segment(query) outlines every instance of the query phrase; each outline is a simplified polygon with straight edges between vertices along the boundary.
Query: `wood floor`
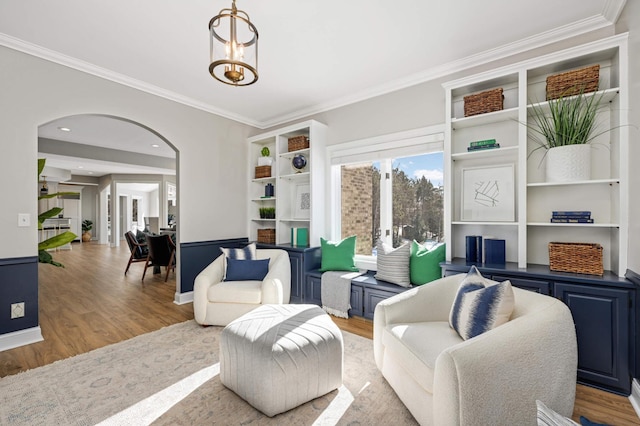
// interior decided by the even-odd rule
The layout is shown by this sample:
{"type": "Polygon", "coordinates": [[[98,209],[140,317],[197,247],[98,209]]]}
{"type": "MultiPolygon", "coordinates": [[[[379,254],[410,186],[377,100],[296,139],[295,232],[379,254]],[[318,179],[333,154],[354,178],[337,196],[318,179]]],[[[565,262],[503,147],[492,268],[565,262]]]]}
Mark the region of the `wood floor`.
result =
{"type": "MultiPolygon", "coordinates": [[[[164,283],[164,274],[152,274],[148,271],[143,284],[142,280],[143,263],[132,264],[127,276],[123,275],[129,255],[126,244],[116,248],[90,243],[74,244],[72,250],[54,252],[54,258],[64,264],[66,268],[56,268],[49,265],[39,265],[39,319],[44,341],[6,351],[0,352],[0,377],[28,370],[162,328],[169,325],[193,319],[193,304],[177,305],[173,303],[176,283],[174,274],[170,273],[168,282],[164,283]]],[[[579,415],[587,416],[591,421],[620,426],[640,425],[640,421],[627,398],[584,386],[578,385],[573,419],[579,421],[579,415]]],[[[367,338],[372,338],[372,322],[361,318],[340,319],[333,318],[340,328],[367,338]]]]}

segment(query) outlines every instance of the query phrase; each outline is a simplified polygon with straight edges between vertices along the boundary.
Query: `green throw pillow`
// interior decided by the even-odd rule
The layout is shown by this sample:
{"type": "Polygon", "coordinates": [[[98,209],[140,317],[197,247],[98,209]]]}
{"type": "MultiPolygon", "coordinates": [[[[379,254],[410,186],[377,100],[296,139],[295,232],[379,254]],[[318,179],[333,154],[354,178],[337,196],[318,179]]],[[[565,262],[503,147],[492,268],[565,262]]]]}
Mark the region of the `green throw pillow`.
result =
{"type": "Polygon", "coordinates": [[[430,250],[421,245],[414,240],[411,247],[410,268],[410,280],[413,285],[421,285],[435,280],[441,278],[442,274],[439,263],[445,261],[445,244],[440,244],[430,250]]]}
{"type": "Polygon", "coordinates": [[[355,266],[355,256],[356,236],[352,236],[344,239],[339,242],[328,241],[321,237],[321,252],[322,256],[320,272],[333,271],[359,271],[355,266]]]}

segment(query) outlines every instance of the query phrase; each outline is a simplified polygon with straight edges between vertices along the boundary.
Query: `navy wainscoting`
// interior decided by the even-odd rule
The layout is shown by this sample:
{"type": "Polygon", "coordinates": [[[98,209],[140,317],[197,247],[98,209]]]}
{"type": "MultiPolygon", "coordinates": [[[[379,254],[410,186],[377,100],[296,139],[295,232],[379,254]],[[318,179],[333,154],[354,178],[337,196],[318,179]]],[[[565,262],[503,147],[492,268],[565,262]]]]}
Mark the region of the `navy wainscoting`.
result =
{"type": "Polygon", "coordinates": [[[181,249],[180,260],[181,264],[180,268],[181,286],[180,293],[185,293],[193,291],[194,281],[197,275],[216,258],[221,254],[220,248],[242,248],[248,244],[248,238],[234,238],[236,239],[216,240],[212,241],[196,242],[180,243],[180,251],[181,249]]]}
{"type": "Polygon", "coordinates": [[[39,326],[38,307],[38,256],[0,259],[0,334],[4,334],[39,326]],[[25,302],[25,316],[20,318],[11,319],[11,304],[25,302]]]}
{"type": "MultiPolygon", "coordinates": [[[[640,338],[635,336],[635,341],[630,343],[635,344],[635,354],[636,358],[632,360],[631,368],[632,376],[637,379],[640,379],[640,338]]],[[[625,278],[635,284],[637,289],[640,289],[640,274],[634,271],[627,269],[625,274],[625,278]]],[[[635,310],[635,320],[636,334],[640,329],[640,303],[636,303],[635,310]]],[[[640,294],[637,295],[636,300],[640,299],[640,294]]]]}

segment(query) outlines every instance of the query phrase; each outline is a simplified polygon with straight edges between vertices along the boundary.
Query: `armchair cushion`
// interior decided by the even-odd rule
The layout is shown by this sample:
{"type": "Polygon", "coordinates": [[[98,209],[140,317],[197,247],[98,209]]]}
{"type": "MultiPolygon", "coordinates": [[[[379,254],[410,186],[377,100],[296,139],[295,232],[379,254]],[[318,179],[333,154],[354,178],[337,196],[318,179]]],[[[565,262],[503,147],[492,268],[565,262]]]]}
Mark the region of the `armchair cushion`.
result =
{"type": "Polygon", "coordinates": [[[146,234],[142,232],[139,230],[137,230],[135,235],[135,239],[138,244],[142,245],[142,247],[138,247],[138,250],[140,257],[146,257],[148,254],[148,248],[146,245],[147,243],[146,234]]]}
{"type": "Polygon", "coordinates": [[[460,285],[450,313],[450,324],[464,340],[469,339],[508,322],[515,305],[513,290],[509,281],[497,282],[484,278],[474,265],[460,285]]]}
{"type": "Polygon", "coordinates": [[[269,271],[269,259],[253,260],[241,260],[229,258],[227,260],[226,276],[224,281],[248,281],[253,280],[262,281],[269,271]]]}
{"type": "Polygon", "coordinates": [[[434,389],[433,383],[437,357],[445,350],[462,342],[462,338],[452,329],[446,321],[392,324],[383,331],[382,342],[388,352],[396,359],[401,360],[401,364],[409,371],[422,388],[432,393],[434,389]]]}
{"type": "Polygon", "coordinates": [[[262,298],[262,282],[260,281],[250,280],[252,281],[245,281],[221,282],[216,285],[210,286],[207,293],[207,298],[208,302],[217,303],[251,304],[260,305],[262,298]]]}

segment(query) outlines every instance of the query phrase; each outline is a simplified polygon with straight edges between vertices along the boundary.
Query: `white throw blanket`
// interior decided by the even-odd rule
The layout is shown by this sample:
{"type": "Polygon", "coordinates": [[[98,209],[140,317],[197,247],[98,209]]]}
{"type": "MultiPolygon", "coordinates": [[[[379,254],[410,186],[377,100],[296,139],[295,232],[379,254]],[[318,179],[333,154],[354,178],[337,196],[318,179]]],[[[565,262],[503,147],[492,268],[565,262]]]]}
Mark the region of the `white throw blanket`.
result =
{"type": "Polygon", "coordinates": [[[321,292],[322,308],[329,314],[343,318],[348,318],[348,310],[352,307],[350,306],[351,284],[351,280],[362,274],[359,272],[333,271],[327,271],[322,274],[321,281],[321,292]]]}

